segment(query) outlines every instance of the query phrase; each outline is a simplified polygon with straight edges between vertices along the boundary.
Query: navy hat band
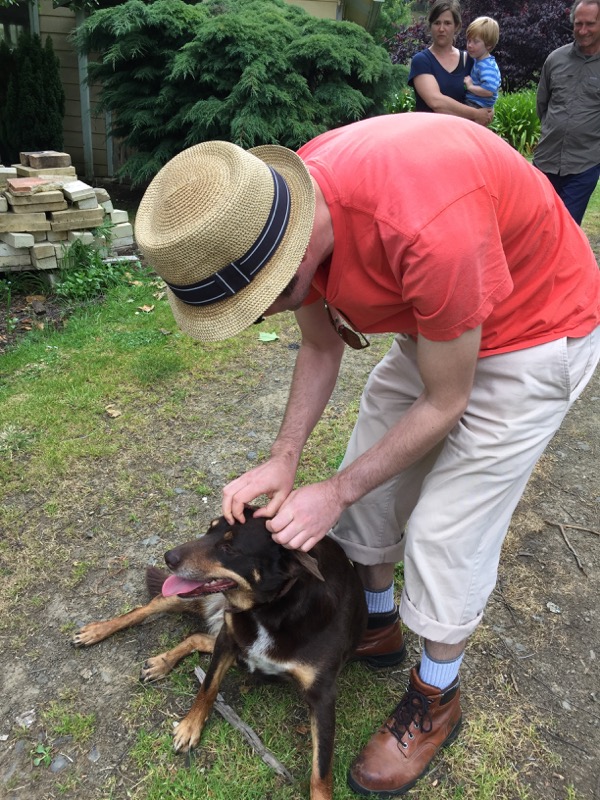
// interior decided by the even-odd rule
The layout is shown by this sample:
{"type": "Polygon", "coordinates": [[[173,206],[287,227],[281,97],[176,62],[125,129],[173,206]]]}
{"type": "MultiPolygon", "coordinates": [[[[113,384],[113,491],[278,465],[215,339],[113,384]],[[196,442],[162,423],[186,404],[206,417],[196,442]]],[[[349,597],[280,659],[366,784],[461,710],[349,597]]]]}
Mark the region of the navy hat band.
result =
{"type": "Polygon", "coordinates": [[[290,215],[290,193],[285,179],[273,168],[269,167],[274,181],[274,199],[265,226],[251,248],[240,258],[228,264],[217,272],[195,284],[187,285],[166,284],[176,297],[187,304],[196,306],[209,305],[231,297],[250,284],[263,267],[267,264],[279,245],[286,231],[290,215]]]}

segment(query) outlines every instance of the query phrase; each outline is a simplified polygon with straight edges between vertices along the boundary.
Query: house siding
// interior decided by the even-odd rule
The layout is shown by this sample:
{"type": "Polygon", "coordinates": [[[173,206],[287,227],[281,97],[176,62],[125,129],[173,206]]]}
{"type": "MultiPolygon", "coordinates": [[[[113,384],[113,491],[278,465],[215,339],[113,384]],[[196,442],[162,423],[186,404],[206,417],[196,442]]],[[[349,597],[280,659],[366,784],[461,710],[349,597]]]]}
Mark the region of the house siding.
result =
{"type": "Polygon", "coordinates": [[[90,87],[92,147],[92,174],[87,174],[90,170],[86,169],[82,120],[78,63],[78,56],[68,37],[75,27],[75,13],[65,7],[53,8],[51,0],[41,0],[39,7],[39,25],[42,42],[45,42],[47,35],[51,36],[55,53],[60,62],[60,75],[65,94],[65,115],[63,125],[65,152],[69,153],[78,174],[89,179],[107,177],[114,173],[115,164],[108,165],[106,128],[104,116],[94,112],[94,106],[97,101],[98,87],[90,87]]]}

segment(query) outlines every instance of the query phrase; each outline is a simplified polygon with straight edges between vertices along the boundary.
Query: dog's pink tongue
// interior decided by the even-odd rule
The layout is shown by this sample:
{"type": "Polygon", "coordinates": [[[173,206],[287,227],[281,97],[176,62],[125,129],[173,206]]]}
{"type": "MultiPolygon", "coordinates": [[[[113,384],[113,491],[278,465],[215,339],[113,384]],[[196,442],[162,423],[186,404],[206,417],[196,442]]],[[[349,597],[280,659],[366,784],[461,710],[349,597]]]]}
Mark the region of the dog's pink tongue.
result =
{"type": "Polygon", "coordinates": [[[199,582],[183,579],[175,575],[170,575],[163,584],[162,589],[162,595],[166,597],[178,594],[185,594],[194,590],[201,586],[199,582]]]}

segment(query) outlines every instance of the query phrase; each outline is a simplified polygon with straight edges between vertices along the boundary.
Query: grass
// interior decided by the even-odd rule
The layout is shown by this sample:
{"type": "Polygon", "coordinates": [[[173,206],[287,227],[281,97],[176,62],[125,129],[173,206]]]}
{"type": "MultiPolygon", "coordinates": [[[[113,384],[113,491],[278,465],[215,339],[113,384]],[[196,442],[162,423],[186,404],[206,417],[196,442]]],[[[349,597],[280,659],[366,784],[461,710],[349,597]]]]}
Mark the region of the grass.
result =
{"type": "MultiPolygon", "coordinates": [[[[187,447],[199,443],[209,451],[223,437],[240,441],[240,453],[232,474],[245,465],[245,453],[256,446],[249,433],[255,422],[244,414],[244,398],[264,381],[270,370],[269,347],[295,347],[298,332],[286,316],[268,322],[280,339],[272,346],[259,342],[256,328],[224,343],[200,344],[178,333],[159,282],[148,276],[131,274],[108,292],[105,302],[88,304],[72,315],[64,331],[36,331],[3,356],[0,365],[0,525],[5,533],[0,540],[0,632],[6,642],[23,647],[26,629],[34,633],[44,596],[39,574],[66,592],[89,585],[101,553],[106,581],[131,568],[118,543],[133,531],[144,531],[145,516],[152,511],[153,524],[165,537],[180,536],[167,501],[176,502],[179,492],[191,495],[187,520],[192,526],[205,501],[217,508],[219,488],[203,465],[183,463],[170,438],[184,429],[187,447]],[[101,545],[87,553],[85,537],[101,545]],[[40,521],[34,525],[23,524],[24,514],[40,521]],[[154,467],[157,452],[163,468],[154,467]]],[[[189,706],[198,686],[192,674],[194,659],[188,659],[158,687],[135,686],[122,713],[132,736],[123,760],[137,777],[126,795],[133,800],[231,799],[234,786],[236,800],[299,800],[308,796],[310,740],[306,710],[289,687],[272,685],[252,687],[244,673],[233,671],[224,686],[229,701],[297,779],[288,786],[256,757],[237,733],[215,713],[209,722],[201,746],[188,764],[171,750],[172,724],[189,706]]],[[[556,757],[541,745],[537,731],[544,714],[522,702],[517,709],[484,696],[472,699],[461,737],[412,795],[424,800],[532,800],[523,777],[533,769],[552,771],[556,757]]],[[[406,681],[406,672],[371,673],[351,664],[340,677],[334,799],[355,797],[345,786],[345,772],[358,748],[395,703],[406,681]]],[[[357,398],[331,403],[307,446],[298,476],[302,483],[321,479],[338,467],[356,414],[357,398]]],[[[72,698],[58,698],[45,708],[42,718],[48,737],[71,736],[82,745],[90,742],[98,721],[72,698]]],[[[596,190],[583,224],[590,238],[600,236],[600,190],[596,190]]],[[[113,777],[107,778],[97,800],[122,797],[113,777]]],[[[85,793],[74,778],[62,777],[56,791],[85,793]]],[[[32,753],[44,770],[47,760],[47,743],[32,743],[32,753]]],[[[385,350],[387,339],[374,341],[372,357],[385,350]]],[[[499,683],[489,688],[493,698],[507,690],[499,683]]],[[[280,417],[282,400],[273,401],[272,415],[280,417]]],[[[581,800],[569,786],[564,797],[581,800]]],[[[98,593],[98,614],[102,614],[103,593],[98,593]]],[[[479,630],[479,642],[485,642],[486,630],[479,630]]]]}

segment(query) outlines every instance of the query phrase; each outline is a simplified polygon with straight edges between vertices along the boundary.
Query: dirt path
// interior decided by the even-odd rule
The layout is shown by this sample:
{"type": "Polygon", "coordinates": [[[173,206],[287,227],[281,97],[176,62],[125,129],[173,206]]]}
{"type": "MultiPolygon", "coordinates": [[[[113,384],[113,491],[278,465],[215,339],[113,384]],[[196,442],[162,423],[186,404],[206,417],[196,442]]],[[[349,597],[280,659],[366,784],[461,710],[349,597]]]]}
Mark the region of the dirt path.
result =
{"type": "MultiPolygon", "coordinates": [[[[131,441],[114,459],[86,464],[72,480],[78,492],[71,514],[59,524],[47,516],[48,500],[66,489],[61,485],[44,487],[44,503],[36,493],[15,494],[8,503],[13,525],[21,537],[38,537],[40,550],[38,599],[34,612],[3,622],[0,641],[0,797],[12,800],[52,798],[125,799],[136,783],[127,755],[137,734],[136,723],[124,711],[135,690],[135,666],[157,648],[156,632],[146,628],[90,651],[74,651],[68,644],[72,629],[87,621],[115,613],[141,596],[144,565],[161,559],[168,546],[192,536],[190,518],[202,530],[218,508],[218,490],[233,472],[242,471],[273,440],[295,356],[294,348],[282,346],[271,351],[268,376],[256,390],[235,399],[253,422],[240,428],[219,412],[232,400],[218,383],[190,400],[189,414],[214,420],[212,445],[188,438],[185,419],[173,419],[153,427],[153,464],[137,456],[131,441]],[[52,765],[44,770],[34,766],[31,751],[44,742],[39,722],[41,710],[55,702],[76,712],[82,695],[87,707],[99,709],[94,734],[84,747],[76,747],[71,732],[53,741],[52,765]],[[63,548],[65,568],[74,576],[57,587],[42,566],[45,546],[63,548]],[[205,500],[186,489],[186,473],[195,468],[216,493],[205,500]],[[126,475],[135,503],[119,497],[115,476],[126,475]],[[157,475],[169,490],[156,486],[157,475]]],[[[599,446],[600,378],[598,374],[543,457],[515,516],[506,545],[498,583],[481,628],[464,663],[465,713],[483,706],[534,709],[540,744],[557,755],[555,772],[533,764],[523,766],[534,799],[568,798],[567,786],[572,785],[582,799],[600,798],[600,607],[600,483],[598,467],[599,446]]],[[[334,406],[356,396],[370,366],[368,360],[346,359],[334,406]]],[[[18,547],[10,553],[0,551],[0,575],[18,555],[18,547]]],[[[176,717],[190,701],[174,696],[169,709],[176,717]]]]}

